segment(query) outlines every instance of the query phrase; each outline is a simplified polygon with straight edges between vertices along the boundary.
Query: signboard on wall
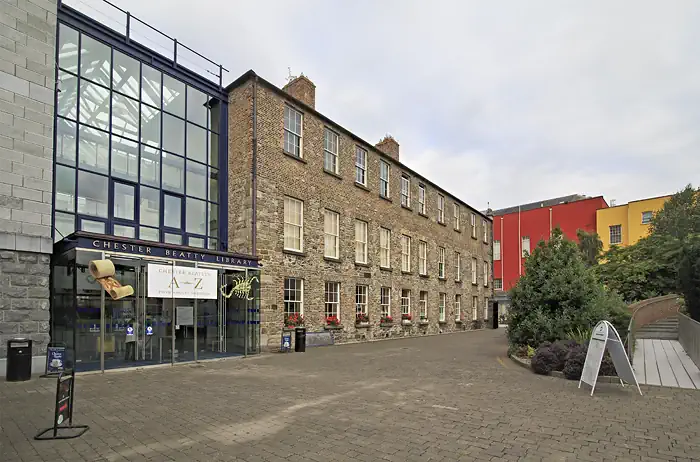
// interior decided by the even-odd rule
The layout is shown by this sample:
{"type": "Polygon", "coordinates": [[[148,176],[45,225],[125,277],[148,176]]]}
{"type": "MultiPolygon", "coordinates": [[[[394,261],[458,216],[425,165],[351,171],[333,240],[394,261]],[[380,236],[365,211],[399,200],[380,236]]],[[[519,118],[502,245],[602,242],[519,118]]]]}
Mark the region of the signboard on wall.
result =
{"type": "Polygon", "coordinates": [[[188,299],[217,299],[218,291],[218,271],[211,269],[152,264],[147,265],[148,297],[161,298],[188,299]]]}

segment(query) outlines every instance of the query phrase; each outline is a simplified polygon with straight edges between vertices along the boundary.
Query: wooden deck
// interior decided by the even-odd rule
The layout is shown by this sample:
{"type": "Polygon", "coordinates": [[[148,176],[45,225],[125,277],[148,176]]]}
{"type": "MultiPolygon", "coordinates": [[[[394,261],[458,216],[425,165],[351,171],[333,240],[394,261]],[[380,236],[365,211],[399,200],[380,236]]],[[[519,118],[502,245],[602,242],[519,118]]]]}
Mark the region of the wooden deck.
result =
{"type": "Polygon", "coordinates": [[[635,348],[633,360],[633,368],[638,381],[641,384],[696,389],[700,389],[700,370],[692,361],[678,341],[674,340],[638,339],[635,344],[635,348]]]}

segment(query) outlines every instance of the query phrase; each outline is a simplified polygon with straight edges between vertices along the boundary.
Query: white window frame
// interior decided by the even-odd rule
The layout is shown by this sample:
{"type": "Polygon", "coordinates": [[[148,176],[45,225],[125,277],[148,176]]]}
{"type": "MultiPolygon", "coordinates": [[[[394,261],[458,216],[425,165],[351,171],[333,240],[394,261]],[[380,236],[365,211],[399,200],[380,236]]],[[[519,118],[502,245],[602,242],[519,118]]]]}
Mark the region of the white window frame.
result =
{"type": "Polygon", "coordinates": [[[410,208],[411,204],[411,182],[410,178],[406,175],[401,175],[401,204],[405,207],[410,208]]]}
{"type": "Polygon", "coordinates": [[[380,160],[380,196],[388,198],[390,197],[390,167],[389,163],[383,160],[380,160]]]}
{"type": "Polygon", "coordinates": [[[361,220],[355,220],[355,262],[358,263],[367,264],[368,260],[368,223],[361,220]]]}
{"type": "Polygon", "coordinates": [[[300,278],[287,277],[284,278],[283,295],[283,305],[284,315],[298,314],[303,316],[304,309],[304,280],[300,278]],[[298,306],[299,311],[288,311],[287,308],[288,304],[294,304],[294,306],[298,306]],[[294,288],[287,289],[287,281],[295,281],[294,288]],[[292,293],[299,294],[299,299],[288,298],[288,294],[292,293]]]}
{"type": "Polygon", "coordinates": [[[477,266],[478,266],[476,258],[472,258],[472,262],[471,267],[472,271],[472,284],[475,285],[477,284],[477,266]]]}
{"type": "Polygon", "coordinates": [[[622,225],[618,224],[617,225],[613,225],[609,226],[610,240],[610,245],[617,245],[622,243],[622,225]],[[618,238],[617,240],[613,241],[613,236],[617,236],[618,238]],[[614,233],[613,230],[619,231],[618,233],[614,233]]]}
{"type": "Polygon", "coordinates": [[[444,279],[446,274],[445,267],[445,254],[446,252],[444,247],[439,247],[438,250],[438,277],[444,279]]]}
{"type": "Polygon", "coordinates": [[[483,234],[483,241],[484,243],[488,243],[488,225],[486,220],[482,220],[483,234]]]}
{"type": "Polygon", "coordinates": [[[391,268],[391,230],[386,228],[380,227],[380,267],[387,268],[391,268]]]}
{"type": "Polygon", "coordinates": [[[382,317],[387,316],[391,316],[391,288],[384,286],[380,288],[380,311],[382,317]]]}
{"type": "Polygon", "coordinates": [[[411,289],[401,289],[401,312],[402,316],[405,314],[411,315],[411,289]]]}
{"type": "Polygon", "coordinates": [[[419,241],[419,275],[428,275],[427,262],[427,250],[428,246],[426,241],[419,241]]]}
{"type": "Polygon", "coordinates": [[[304,212],[304,202],[298,199],[288,196],[284,196],[284,234],[283,238],[284,244],[284,249],[299,252],[303,252],[304,246],[304,222],[303,218],[304,212]],[[291,235],[292,231],[298,228],[299,234],[299,243],[298,247],[289,246],[288,243],[293,240],[296,241],[296,237],[291,235]],[[298,205],[298,220],[296,220],[297,210],[298,205]]]}
{"type": "Polygon", "coordinates": [[[531,251],[531,247],[530,240],[529,236],[522,236],[521,241],[521,258],[525,258],[530,255],[531,251]]]}
{"type": "Polygon", "coordinates": [[[426,189],[424,185],[423,184],[419,184],[418,196],[419,210],[418,210],[420,214],[426,215],[426,189]]]}
{"type": "Polygon", "coordinates": [[[459,231],[460,229],[460,208],[459,204],[455,203],[453,203],[454,227],[455,230],[459,231]]]}
{"type": "Polygon", "coordinates": [[[488,318],[489,306],[489,300],[490,299],[486,298],[484,300],[485,303],[484,308],[484,320],[485,322],[488,318]]]}
{"type": "Polygon", "coordinates": [[[455,254],[455,280],[458,282],[462,281],[461,280],[461,253],[457,252],[455,254]]]}
{"type": "Polygon", "coordinates": [[[428,291],[420,291],[419,293],[420,319],[424,321],[428,320],[428,291]]]}
{"type": "Polygon", "coordinates": [[[484,275],[484,287],[488,287],[489,277],[490,272],[489,270],[489,266],[487,261],[484,261],[483,271],[484,275]]]}
{"type": "Polygon", "coordinates": [[[340,214],[331,210],[325,209],[324,212],[324,256],[330,258],[339,259],[339,234],[340,214]]]}
{"type": "Polygon", "coordinates": [[[503,286],[502,285],[502,279],[498,278],[497,278],[495,279],[494,280],[494,289],[497,290],[502,290],[503,286]]]}
{"type": "Polygon", "coordinates": [[[439,321],[441,322],[445,322],[446,320],[446,293],[441,292],[440,294],[439,292],[439,321]]]}
{"type": "Polygon", "coordinates": [[[412,242],[411,237],[406,235],[401,235],[402,253],[402,264],[401,268],[402,272],[411,272],[411,250],[412,242]]]}
{"type": "Polygon", "coordinates": [[[438,223],[445,223],[445,198],[442,194],[438,194],[438,223]]]}
{"type": "Polygon", "coordinates": [[[653,211],[643,211],[642,214],[641,224],[650,224],[653,219],[653,211]],[[645,221],[645,217],[649,217],[646,219],[645,221]]]}
{"type": "Polygon", "coordinates": [[[455,294],[454,308],[455,312],[455,320],[460,321],[461,321],[461,294],[455,294]]]}
{"type": "Polygon", "coordinates": [[[338,175],[339,169],[339,135],[327,127],[324,127],[324,170],[329,171],[338,175]],[[332,165],[328,164],[332,161],[332,165]]]}
{"type": "Polygon", "coordinates": [[[356,316],[360,314],[368,314],[368,285],[356,285],[355,298],[356,316]]]}
{"type": "Polygon", "coordinates": [[[478,297],[473,295],[472,300],[472,320],[476,321],[478,318],[478,297]]]}
{"type": "Polygon", "coordinates": [[[340,297],[341,293],[340,288],[340,282],[331,282],[327,281],[324,285],[324,319],[325,319],[333,315],[337,316],[339,323],[341,319],[340,310],[340,297]],[[330,295],[332,298],[329,302],[329,297],[330,295]],[[334,309],[335,314],[331,314],[334,309]],[[329,307],[331,311],[329,315],[329,307]]]}
{"type": "Polygon", "coordinates": [[[294,157],[303,158],[303,146],[302,142],[303,138],[303,114],[295,109],[285,104],[284,115],[284,123],[283,150],[294,157]],[[292,141],[298,140],[298,147],[293,143],[288,143],[287,137],[290,137],[292,141]],[[297,152],[290,151],[288,148],[288,144],[297,149],[297,152]],[[294,116],[294,120],[292,125],[291,116],[294,116]]]}
{"type": "Polygon", "coordinates": [[[356,145],[355,156],[355,165],[356,169],[355,182],[366,187],[367,185],[367,159],[368,151],[356,145]]]}
{"type": "Polygon", "coordinates": [[[501,257],[501,250],[500,241],[498,240],[494,240],[493,245],[493,257],[494,261],[500,261],[501,257]]]}
{"type": "Polygon", "coordinates": [[[476,238],[477,236],[476,223],[476,215],[473,213],[471,213],[471,234],[473,238],[476,238]]]}

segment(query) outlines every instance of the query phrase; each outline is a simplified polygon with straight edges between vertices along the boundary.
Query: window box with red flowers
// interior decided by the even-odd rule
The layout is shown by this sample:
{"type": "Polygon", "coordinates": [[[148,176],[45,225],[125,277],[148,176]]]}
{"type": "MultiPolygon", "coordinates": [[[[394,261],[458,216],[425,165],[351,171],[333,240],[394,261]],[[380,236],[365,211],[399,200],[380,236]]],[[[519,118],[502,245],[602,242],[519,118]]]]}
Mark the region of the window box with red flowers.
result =
{"type": "Polygon", "coordinates": [[[410,325],[412,322],[412,315],[409,313],[404,313],[401,315],[402,323],[402,324],[406,325],[410,325]]]}
{"type": "Polygon", "coordinates": [[[304,318],[302,314],[296,313],[290,313],[292,314],[285,315],[284,324],[285,329],[292,330],[296,327],[304,327],[304,318]]]}
{"type": "Polygon", "coordinates": [[[327,317],[326,318],[326,322],[325,329],[328,330],[338,330],[342,329],[339,318],[336,316],[329,316],[327,317]]]}
{"type": "Polygon", "coordinates": [[[366,313],[358,313],[356,316],[356,327],[369,327],[369,315],[366,313]]]}
{"type": "Polygon", "coordinates": [[[427,317],[425,316],[421,316],[419,320],[419,326],[427,326],[429,325],[429,321],[427,317]]]}
{"type": "Polygon", "coordinates": [[[380,327],[391,327],[393,324],[393,319],[391,316],[387,315],[386,316],[382,316],[380,319],[380,327]]]}

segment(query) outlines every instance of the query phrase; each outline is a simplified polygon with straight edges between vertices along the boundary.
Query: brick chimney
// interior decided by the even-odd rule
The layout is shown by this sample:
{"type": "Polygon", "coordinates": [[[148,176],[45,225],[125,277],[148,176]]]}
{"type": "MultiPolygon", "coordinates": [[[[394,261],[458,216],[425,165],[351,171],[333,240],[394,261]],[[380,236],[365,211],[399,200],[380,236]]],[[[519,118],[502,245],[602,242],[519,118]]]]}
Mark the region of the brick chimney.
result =
{"type": "Polygon", "coordinates": [[[386,154],[387,154],[397,161],[399,161],[399,144],[392,136],[387,134],[382,140],[375,145],[375,147],[386,154]]]}
{"type": "Polygon", "coordinates": [[[282,88],[283,90],[293,97],[301,101],[315,110],[315,85],[312,81],[302,74],[300,76],[295,78],[282,88]]]}

